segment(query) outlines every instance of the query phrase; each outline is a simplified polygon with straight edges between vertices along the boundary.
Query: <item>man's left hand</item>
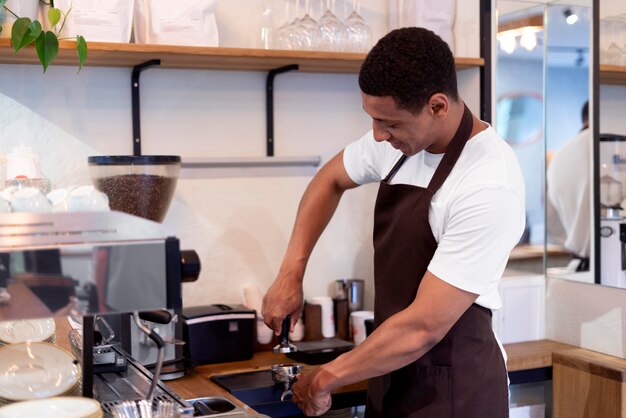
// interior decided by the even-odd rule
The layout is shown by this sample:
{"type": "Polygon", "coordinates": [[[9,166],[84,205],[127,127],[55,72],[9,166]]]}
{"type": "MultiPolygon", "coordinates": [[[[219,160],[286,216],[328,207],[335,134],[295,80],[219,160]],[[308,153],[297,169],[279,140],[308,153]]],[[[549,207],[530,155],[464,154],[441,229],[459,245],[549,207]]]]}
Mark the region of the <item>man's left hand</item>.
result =
{"type": "Polygon", "coordinates": [[[330,392],[319,389],[319,385],[316,380],[320,373],[324,373],[321,367],[312,372],[299,375],[296,383],[292,386],[293,400],[306,416],[317,416],[321,415],[330,409],[331,405],[331,394],[330,392]]]}

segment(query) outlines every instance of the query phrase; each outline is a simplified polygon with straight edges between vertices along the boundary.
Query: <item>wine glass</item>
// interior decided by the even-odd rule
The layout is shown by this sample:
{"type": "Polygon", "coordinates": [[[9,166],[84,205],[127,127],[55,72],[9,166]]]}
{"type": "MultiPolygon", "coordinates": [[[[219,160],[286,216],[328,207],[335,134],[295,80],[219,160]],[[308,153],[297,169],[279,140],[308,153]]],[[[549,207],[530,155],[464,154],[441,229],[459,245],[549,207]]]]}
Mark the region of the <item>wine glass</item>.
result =
{"type": "Polygon", "coordinates": [[[335,4],[335,0],[325,0],[326,4],[326,9],[319,21],[319,24],[315,32],[315,45],[317,49],[328,51],[340,51],[343,49],[344,25],[338,17],[334,14],[335,4]]]}
{"type": "Polygon", "coordinates": [[[303,49],[309,50],[314,49],[315,32],[318,26],[318,22],[314,19],[312,17],[310,13],[310,0],[305,0],[305,12],[304,16],[300,19],[299,23],[300,45],[303,49]]]}
{"type": "Polygon", "coordinates": [[[292,17],[290,10],[290,1],[285,1],[285,22],[277,31],[277,44],[279,49],[296,50],[301,49],[301,45],[299,27],[300,23],[297,16],[299,5],[299,0],[295,0],[296,7],[292,17]]]}
{"type": "Polygon", "coordinates": [[[372,31],[360,14],[360,0],[353,0],[352,5],[353,9],[351,13],[345,21],[345,25],[344,42],[346,51],[354,52],[365,53],[369,50],[372,36],[372,31]]]}

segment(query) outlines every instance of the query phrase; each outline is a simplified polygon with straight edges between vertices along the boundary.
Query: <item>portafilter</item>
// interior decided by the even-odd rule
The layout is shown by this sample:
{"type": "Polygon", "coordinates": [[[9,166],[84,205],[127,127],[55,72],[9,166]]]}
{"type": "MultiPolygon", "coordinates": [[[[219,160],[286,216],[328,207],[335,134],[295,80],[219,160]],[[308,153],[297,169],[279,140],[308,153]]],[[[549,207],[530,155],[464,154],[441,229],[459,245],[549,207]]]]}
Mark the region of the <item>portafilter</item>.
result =
{"type": "Polygon", "coordinates": [[[281,363],[279,364],[272,365],[271,372],[272,370],[272,378],[274,382],[282,384],[284,388],[283,392],[279,400],[284,401],[287,396],[292,394],[291,390],[291,386],[297,379],[297,375],[301,373],[303,368],[303,365],[296,363],[281,363]]]}

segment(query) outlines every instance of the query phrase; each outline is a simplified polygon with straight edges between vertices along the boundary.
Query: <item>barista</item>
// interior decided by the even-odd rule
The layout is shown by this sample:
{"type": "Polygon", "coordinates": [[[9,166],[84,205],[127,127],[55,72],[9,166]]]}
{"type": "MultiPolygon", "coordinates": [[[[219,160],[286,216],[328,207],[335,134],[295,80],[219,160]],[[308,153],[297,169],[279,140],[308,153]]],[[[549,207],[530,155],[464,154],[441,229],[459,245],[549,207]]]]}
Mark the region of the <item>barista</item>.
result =
{"type": "Polygon", "coordinates": [[[571,268],[577,271],[589,271],[590,233],[590,174],[591,148],[592,144],[588,121],[588,100],[583,106],[581,112],[582,127],[579,133],[564,144],[562,148],[558,150],[550,160],[547,171],[547,190],[549,210],[553,210],[563,228],[564,236],[562,242],[563,247],[573,254],[574,264],[571,268]],[[572,177],[572,173],[577,173],[576,177],[572,177]]]}
{"type": "Polygon", "coordinates": [[[292,314],[292,329],[303,309],[302,283],[306,265],[315,243],[333,214],[344,191],[370,182],[380,182],[374,217],[375,330],[363,343],[315,371],[302,374],[293,387],[293,399],[307,415],[320,415],[330,408],[330,393],[338,387],[369,379],[366,417],[438,417],[496,418],[508,416],[507,376],[504,356],[491,328],[491,310],[501,307],[497,286],[510,253],[524,230],[524,184],[515,154],[491,127],[472,114],[458,95],[454,59],[448,45],[432,32],[421,28],[401,28],[383,37],[368,55],[358,76],[364,110],[372,119],[372,130],[331,159],[312,180],[300,203],[294,228],[279,274],[264,298],[263,314],[265,323],[278,333],[283,318],[292,314]]]}

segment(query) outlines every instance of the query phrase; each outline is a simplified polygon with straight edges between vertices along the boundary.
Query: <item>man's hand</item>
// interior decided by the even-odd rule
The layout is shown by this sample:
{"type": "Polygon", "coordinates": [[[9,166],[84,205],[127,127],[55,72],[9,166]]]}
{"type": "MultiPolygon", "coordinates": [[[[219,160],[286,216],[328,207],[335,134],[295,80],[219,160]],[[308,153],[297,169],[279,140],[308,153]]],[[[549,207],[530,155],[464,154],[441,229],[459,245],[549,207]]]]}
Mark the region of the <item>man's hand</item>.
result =
{"type": "Polygon", "coordinates": [[[322,389],[320,385],[320,380],[323,380],[323,376],[328,373],[321,367],[310,373],[298,375],[296,383],[292,386],[293,400],[306,416],[317,416],[321,415],[330,409],[331,405],[331,395],[330,391],[322,389]]]}
{"type": "Polygon", "coordinates": [[[277,278],[267,291],[263,299],[263,303],[262,314],[266,325],[273,330],[277,335],[280,333],[283,319],[288,315],[291,315],[290,331],[293,331],[294,326],[301,314],[303,309],[302,275],[299,278],[297,274],[285,272],[282,269],[277,278]]]}

